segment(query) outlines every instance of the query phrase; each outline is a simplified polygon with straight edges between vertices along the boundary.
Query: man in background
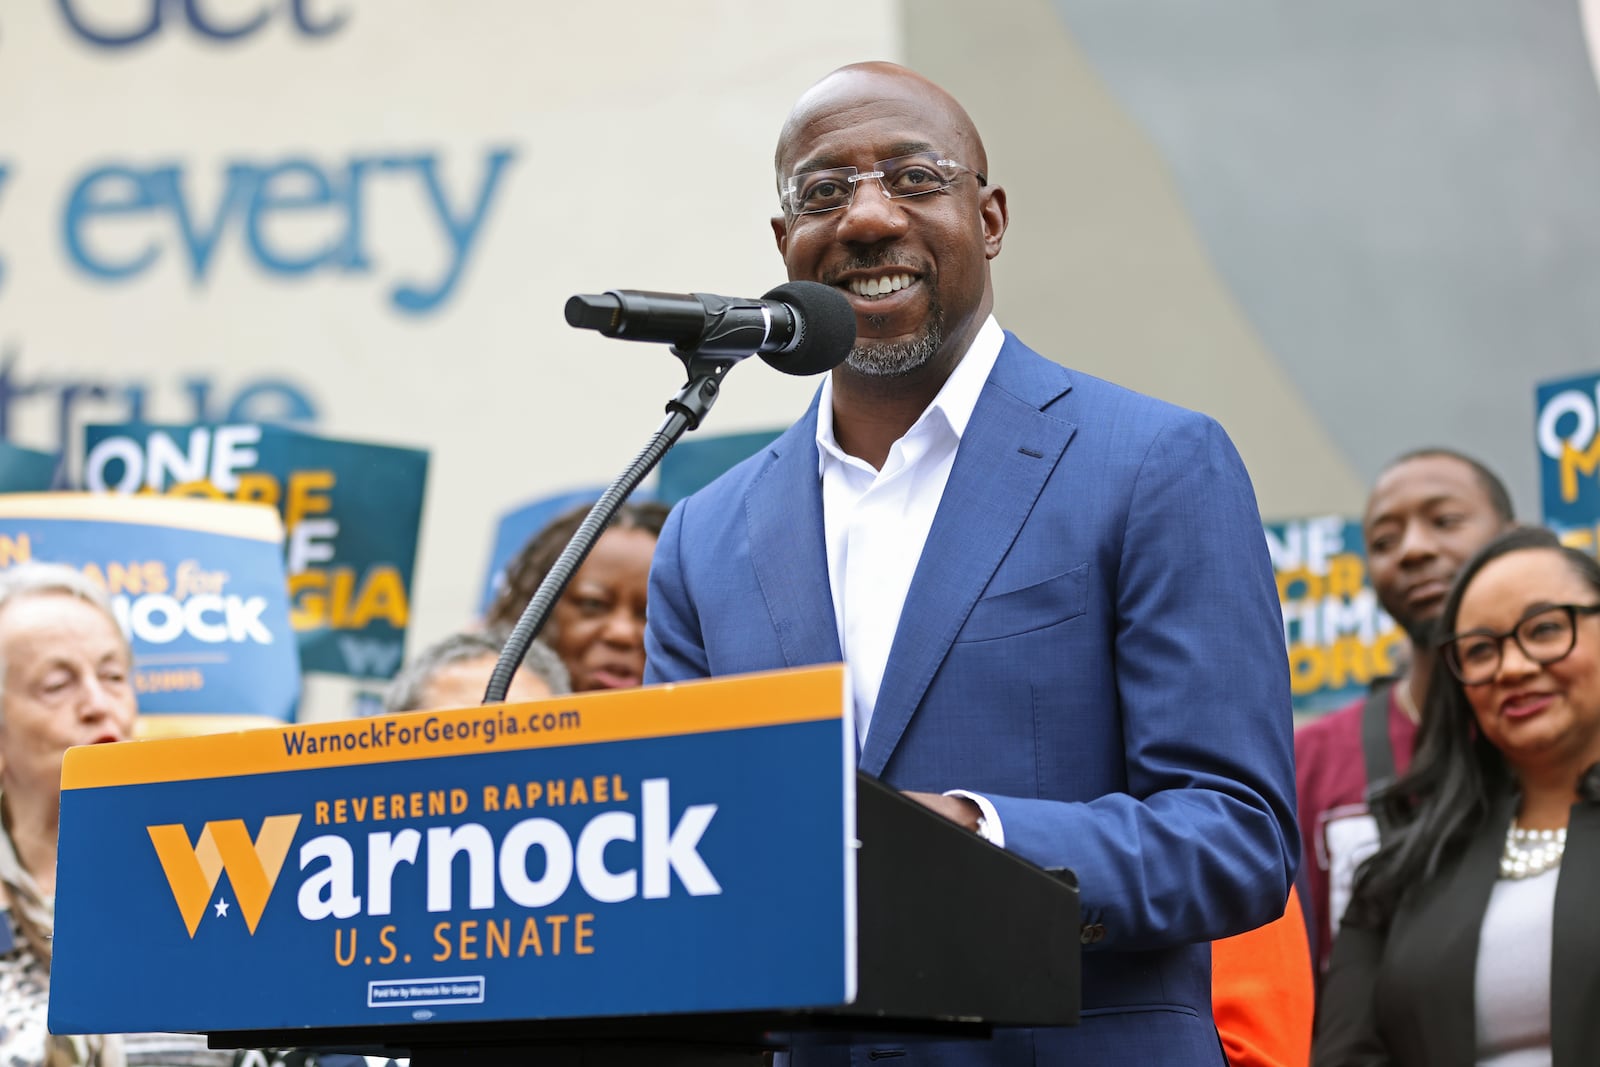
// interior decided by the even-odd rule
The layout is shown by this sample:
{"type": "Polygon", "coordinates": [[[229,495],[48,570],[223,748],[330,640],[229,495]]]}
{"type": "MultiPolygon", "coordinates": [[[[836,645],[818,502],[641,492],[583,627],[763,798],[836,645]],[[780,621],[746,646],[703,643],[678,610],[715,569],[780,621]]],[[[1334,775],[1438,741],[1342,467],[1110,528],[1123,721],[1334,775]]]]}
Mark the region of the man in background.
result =
{"type": "Polygon", "coordinates": [[[1367,502],[1362,524],[1369,577],[1382,606],[1408,637],[1406,664],[1398,677],[1376,683],[1367,696],[1300,729],[1295,740],[1298,811],[1315,931],[1311,950],[1318,975],[1325,965],[1350,891],[1355,869],[1379,844],[1379,828],[1366,808],[1369,794],[1408,768],[1434,662],[1434,626],[1459,567],[1484,545],[1515,522],[1511,500],[1501,480],[1478,461],[1450,449],[1430,448],[1407,453],[1392,461],[1378,477],[1367,502]]]}

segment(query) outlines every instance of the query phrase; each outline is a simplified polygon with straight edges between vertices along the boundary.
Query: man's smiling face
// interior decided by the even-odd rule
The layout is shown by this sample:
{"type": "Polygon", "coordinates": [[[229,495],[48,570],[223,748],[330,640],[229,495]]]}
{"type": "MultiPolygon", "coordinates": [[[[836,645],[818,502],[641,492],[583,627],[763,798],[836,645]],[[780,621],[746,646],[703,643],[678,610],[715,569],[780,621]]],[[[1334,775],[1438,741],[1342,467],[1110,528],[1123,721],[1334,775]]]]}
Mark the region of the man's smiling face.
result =
{"type": "Polygon", "coordinates": [[[943,190],[917,196],[889,198],[876,180],[860,181],[848,206],[814,214],[784,214],[771,222],[791,280],[814,280],[842,289],[857,314],[857,342],[847,365],[864,376],[881,377],[908,374],[942,354],[953,363],[964,352],[990,310],[988,260],[998,253],[1006,221],[1003,193],[979,184],[987,165],[982,146],[965,113],[940,90],[912,74],[890,68],[848,68],[827,77],[803,97],[785,125],[776,159],[780,188],[796,174],[842,167],[869,173],[879,161],[925,152],[960,163],[965,169],[943,190]]]}

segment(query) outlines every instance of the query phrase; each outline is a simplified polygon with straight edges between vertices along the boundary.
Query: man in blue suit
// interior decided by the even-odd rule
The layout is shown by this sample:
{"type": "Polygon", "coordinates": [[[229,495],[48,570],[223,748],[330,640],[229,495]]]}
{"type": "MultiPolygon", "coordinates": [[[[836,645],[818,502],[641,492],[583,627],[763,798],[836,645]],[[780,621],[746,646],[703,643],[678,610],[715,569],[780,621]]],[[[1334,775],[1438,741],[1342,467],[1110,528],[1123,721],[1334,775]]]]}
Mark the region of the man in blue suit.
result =
{"type": "MultiPolygon", "coordinates": [[[[783,212],[771,222],[790,277],[838,286],[857,312],[858,344],[802,419],[771,446],[673,510],[659,542],[649,596],[646,681],[657,682],[838,661],[849,663],[863,769],[1027,860],[1077,871],[1083,898],[1083,1023],[1072,1029],[998,1031],[990,1041],[928,1040],[886,1052],[870,1046],[795,1054],[843,1064],[895,1054],[901,1063],[1223,1065],[1210,1011],[1209,942],[1281,916],[1298,859],[1289,686],[1278,601],[1252,489],[1235,449],[1214,421],[1072,371],[1037,355],[994,323],[989,262],[999,253],[1008,218],[1005,191],[988,182],[985,148],[964,109],[937,86],[899,66],[866,63],[834,72],[802,96],[783,128],[775,158],[783,212]]],[[[1000,924],[1008,915],[958,914],[950,922],[1000,924]]]]}

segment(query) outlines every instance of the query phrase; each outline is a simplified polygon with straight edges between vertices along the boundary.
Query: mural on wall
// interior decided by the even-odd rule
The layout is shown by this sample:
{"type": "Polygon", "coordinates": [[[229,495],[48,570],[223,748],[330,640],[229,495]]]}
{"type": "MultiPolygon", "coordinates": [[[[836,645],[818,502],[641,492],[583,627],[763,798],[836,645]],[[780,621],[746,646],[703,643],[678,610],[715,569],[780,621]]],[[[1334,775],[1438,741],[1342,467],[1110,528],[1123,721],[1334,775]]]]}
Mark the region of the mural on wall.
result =
{"type": "MultiPolygon", "coordinates": [[[[54,455],[78,478],[88,424],[288,424],[318,435],[427,450],[430,485],[410,604],[421,641],[472,619],[497,518],[524,501],[607,480],[625,463],[682,379],[676,360],[567,329],[560,308],[571,293],[621,288],[758,294],[783,278],[771,235],[773,139],[796,93],[833,66],[862,58],[902,58],[944,83],[972,110],[1011,198],[1012,228],[995,269],[1001,322],[1052,358],[1218,415],[1241,446],[1269,519],[1357,513],[1367,482],[1390,456],[1425,443],[1462,447],[1500,471],[1528,512],[1536,495],[1527,390],[1600,364],[1600,85],[1594,60],[1598,1],[1428,0],[1310,7],[1244,3],[1200,12],[1174,0],[864,1],[843,24],[777,2],[587,5],[440,5],[421,0],[38,0],[0,13],[0,310],[0,440],[54,455]],[[669,178],[690,159],[717,180],[687,197],[669,178]]],[[[751,368],[737,371],[707,433],[736,434],[787,424],[816,385],[751,368]]]]}
{"type": "MultiPolygon", "coordinates": [[[[349,631],[310,667],[378,679],[392,671],[402,630],[418,630],[411,647],[470,622],[496,517],[520,501],[608,478],[632,456],[683,379],[678,363],[653,351],[576,335],[561,312],[572,292],[624,288],[762,293],[783,279],[771,236],[771,141],[791,98],[822,71],[861,55],[896,53],[896,4],[869,0],[856,8],[847,35],[789,8],[698,0],[671,6],[626,4],[620,33],[617,11],[498,2],[466,9],[419,0],[41,0],[0,14],[0,260],[0,441],[65,460],[68,481],[82,484],[87,426],[285,425],[324,439],[419,448],[430,457],[424,529],[408,526],[417,572],[404,580],[405,608],[380,613],[393,630],[352,661],[349,631]],[[716,197],[683,204],[664,161],[679,158],[686,128],[718,179],[716,197]]],[[[781,424],[802,408],[814,385],[751,368],[736,374],[712,431],[781,424]]],[[[312,718],[348,712],[351,690],[315,676],[303,707],[312,718]]],[[[330,615],[341,600],[333,580],[325,590],[300,589],[298,620],[321,594],[330,615]]],[[[339,471],[339,493],[382,485],[356,465],[339,471]]],[[[393,519],[394,501],[367,500],[362,518],[393,519]]],[[[345,591],[351,618],[362,601],[360,584],[345,591]]]]}

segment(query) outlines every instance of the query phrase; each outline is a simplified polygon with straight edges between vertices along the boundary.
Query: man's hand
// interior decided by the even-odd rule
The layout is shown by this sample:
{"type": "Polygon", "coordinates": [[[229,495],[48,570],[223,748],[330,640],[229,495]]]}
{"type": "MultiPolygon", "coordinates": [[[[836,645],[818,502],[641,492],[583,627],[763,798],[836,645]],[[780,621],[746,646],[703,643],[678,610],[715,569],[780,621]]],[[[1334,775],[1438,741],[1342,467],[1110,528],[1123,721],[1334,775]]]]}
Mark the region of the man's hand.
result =
{"type": "Polygon", "coordinates": [[[906,791],[903,795],[919,803],[940,815],[971,831],[976,832],[981,814],[981,810],[976,803],[967,798],[931,793],[906,791]]]}

